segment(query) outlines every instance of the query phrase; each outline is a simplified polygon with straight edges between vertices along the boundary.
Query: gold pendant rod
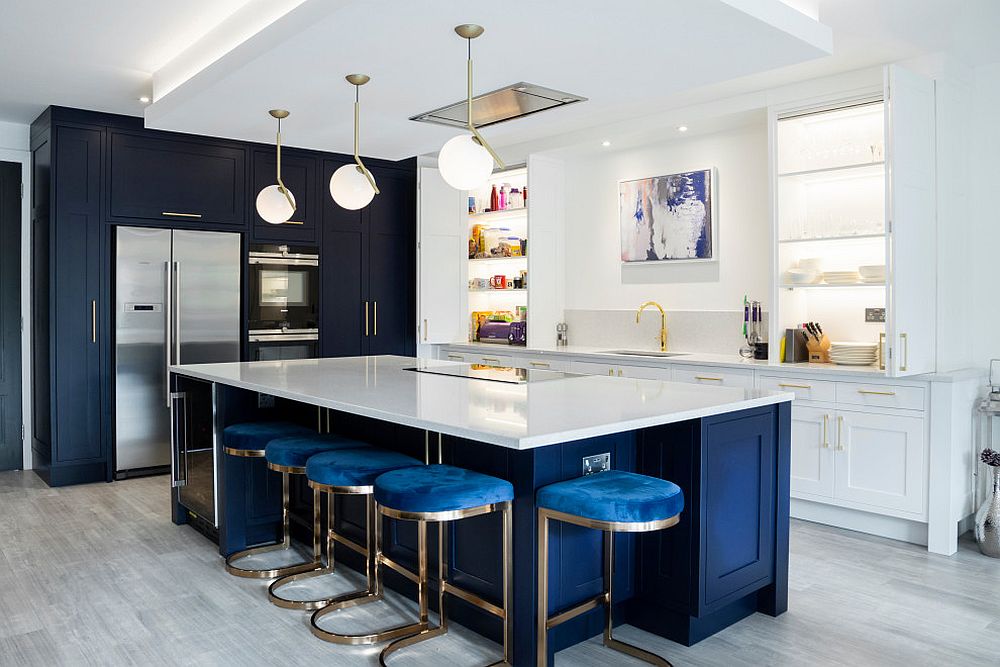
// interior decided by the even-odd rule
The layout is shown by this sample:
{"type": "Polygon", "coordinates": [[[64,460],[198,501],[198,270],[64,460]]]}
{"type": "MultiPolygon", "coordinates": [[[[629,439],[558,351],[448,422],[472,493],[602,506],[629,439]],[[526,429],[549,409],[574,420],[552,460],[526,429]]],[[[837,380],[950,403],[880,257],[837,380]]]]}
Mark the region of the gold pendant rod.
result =
{"type": "Polygon", "coordinates": [[[471,56],[471,38],[469,41],[469,57],[467,63],[467,127],[473,136],[473,140],[487,150],[493,159],[496,165],[501,169],[505,166],[502,160],[485,139],[478,131],[474,125],[473,120],[473,62],[471,56]]]}
{"type": "Polygon", "coordinates": [[[279,190],[283,195],[294,213],[296,209],[296,204],[291,195],[283,183],[281,176],[281,140],[280,127],[281,117],[278,118],[278,130],[276,136],[276,179],[279,190]]]}
{"type": "Polygon", "coordinates": [[[356,100],[354,106],[354,157],[358,169],[366,178],[376,194],[380,194],[380,191],[375,182],[372,176],[361,160],[359,153],[359,127],[360,107],[358,97],[359,88],[356,84],[356,100]]]}

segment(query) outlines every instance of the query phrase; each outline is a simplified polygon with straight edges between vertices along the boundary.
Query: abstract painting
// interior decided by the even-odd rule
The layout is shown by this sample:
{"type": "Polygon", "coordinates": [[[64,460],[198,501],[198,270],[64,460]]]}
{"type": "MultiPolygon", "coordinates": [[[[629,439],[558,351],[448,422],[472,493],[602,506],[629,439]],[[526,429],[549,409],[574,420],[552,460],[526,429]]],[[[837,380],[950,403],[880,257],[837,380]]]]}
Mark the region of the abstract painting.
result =
{"type": "Polygon", "coordinates": [[[713,168],[628,181],[619,182],[619,211],[621,238],[621,262],[680,261],[715,261],[716,214],[714,209],[713,168]]]}

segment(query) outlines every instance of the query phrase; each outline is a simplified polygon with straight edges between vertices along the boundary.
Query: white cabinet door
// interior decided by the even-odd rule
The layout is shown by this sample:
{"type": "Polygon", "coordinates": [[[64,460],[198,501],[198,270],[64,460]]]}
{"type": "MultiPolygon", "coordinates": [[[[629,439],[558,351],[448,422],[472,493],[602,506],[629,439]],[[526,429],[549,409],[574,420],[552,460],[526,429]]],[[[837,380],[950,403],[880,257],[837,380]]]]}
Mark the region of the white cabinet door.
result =
{"type": "Polygon", "coordinates": [[[464,192],[453,189],[444,181],[437,169],[421,166],[419,176],[418,320],[419,344],[452,343],[467,339],[468,333],[464,314],[468,291],[465,270],[467,254],[467,227],[463,204],[464,192]]]}
{"type": "Polygon", "coordinates": [[[933,81],[895,65],[886,67],[886,153],[887,157],[886,200],[886,221],[891,224],[888,249],[890,282],[888,295],[887,348],[890,352],[887,368],[894,377],[935,371],[936,297],[935,125],[935,93],[933,81]]]}
{"type": "Polygon", "coordinates": [[[793,405],[791,419],[791,493],[796,494],[807,494],[813,497],[833,498],[834,493],[834,461],[832,443],[832,426],[834,415],[832,410],[793,405]]]}
{"type": "Polygon", "coordinates": [[[619,369],[618,365],[610,364],[605,364],[589,362],[573,362],[571,365],[572,372],[591,375],[603,375],[614,376],[619,369]]]}
{"type": "Polygon", "coordinates": [[[923,418],[841,410],[836,415],[835,435],[836,483],[835,495],[840,500],[917,514],[923,513],[926,483],[926,438],[923,418]]]}

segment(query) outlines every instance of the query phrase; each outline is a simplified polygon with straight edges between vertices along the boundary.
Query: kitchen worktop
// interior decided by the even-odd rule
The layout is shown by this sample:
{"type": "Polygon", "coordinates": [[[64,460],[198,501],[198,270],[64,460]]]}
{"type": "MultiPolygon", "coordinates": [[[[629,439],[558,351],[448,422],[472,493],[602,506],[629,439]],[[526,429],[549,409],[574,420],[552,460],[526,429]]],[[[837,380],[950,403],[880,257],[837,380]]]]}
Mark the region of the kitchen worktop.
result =
{"type": "MultiPolygon", "coordinates": [[[[721,354],[677,351],[679,356],[662,357],[618,354],[609,351],[610,346],[598,347],[569,345],[565,346],[538,346],[526,347],[500,344],[460,342],[441,345],[441,347],[453,350],[467,350],[479,353],[488,352],[495,354],[523,356],[540,355],[549,356],[562,355],[575,360],[641,366],[689,365],[712,366],[813,375],[827,375],[839,377],[870,378],[887,378],[886,373],[877,366],[840,366],[830,363],[787,363],[765,360],[745,359],[736,354],[721,354]]],[[[926,381],[947,380],[951,378],[951,374],[927,374],[907,377],[909,379],[926,381]]]]}
{"type": "Polygon", "coordinates": [[[170,366],[171,372],[331,409],[512,448],[525,449],[705,417],[793,400],[791,393],[729,387],[711,387],[652,380],[585,375],[519,385],[404,371],[418,365],[462,365],[454,362],[394,356],[357,357],[170,366]]]}

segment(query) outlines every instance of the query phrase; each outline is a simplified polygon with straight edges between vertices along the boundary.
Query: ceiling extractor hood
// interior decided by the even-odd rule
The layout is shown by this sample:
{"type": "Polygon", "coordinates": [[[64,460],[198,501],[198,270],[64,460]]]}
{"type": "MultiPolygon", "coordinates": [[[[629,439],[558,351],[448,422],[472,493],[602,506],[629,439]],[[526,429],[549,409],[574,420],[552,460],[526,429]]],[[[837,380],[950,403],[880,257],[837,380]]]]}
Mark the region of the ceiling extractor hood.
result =
{"type": "MultiPolygon", "coordinates": [[[[473,123],[478,129],[555,108],[587,100],[583,97],[525,82],[519,82],[497,90],[473,97],[473,123]]],[[[467,101],[465,99],[437,109],[412,116],[411,120],[445,125],[463,128],[467,126],[467,101]]]]}

